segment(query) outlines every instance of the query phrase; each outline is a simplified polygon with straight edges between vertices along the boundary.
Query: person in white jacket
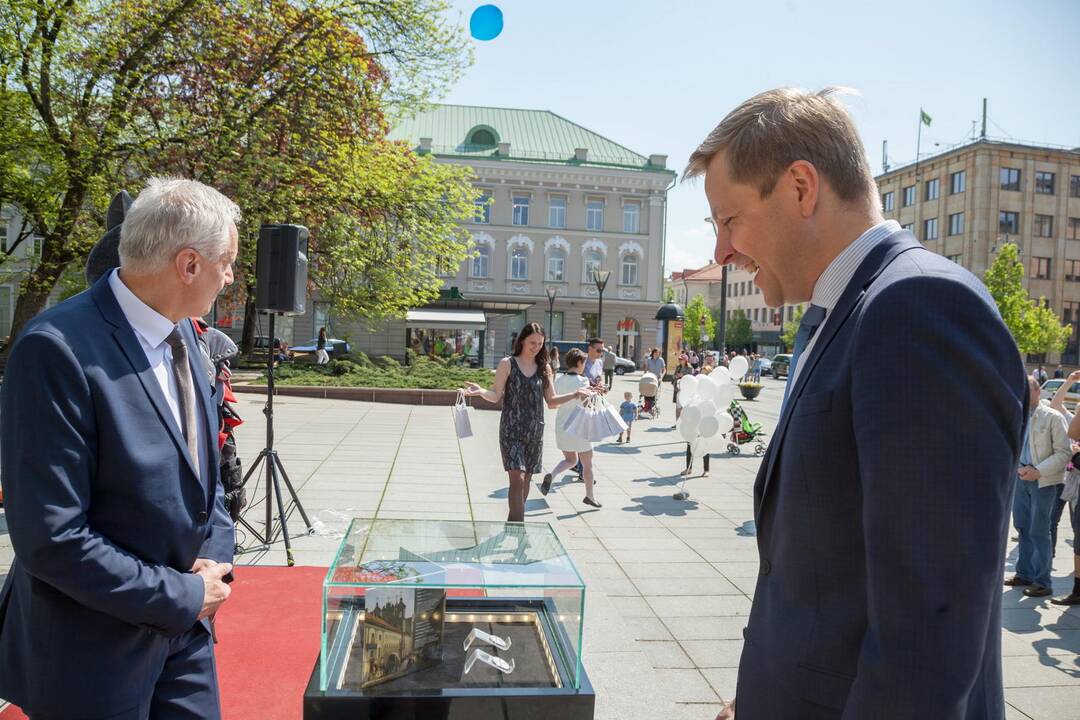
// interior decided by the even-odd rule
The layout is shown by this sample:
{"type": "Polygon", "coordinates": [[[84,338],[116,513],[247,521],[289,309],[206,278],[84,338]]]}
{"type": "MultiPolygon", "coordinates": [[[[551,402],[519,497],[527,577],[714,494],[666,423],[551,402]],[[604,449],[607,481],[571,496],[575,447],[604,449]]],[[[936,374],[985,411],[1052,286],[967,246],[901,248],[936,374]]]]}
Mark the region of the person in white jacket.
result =
{"type": "MultiPolygon", "coordinates": [[[[542,494],[547,495],[551,488],[553,478],[573,467],[580,461],[586,489],[584,503],[598,509],[602,505],[594,499],[594,483],[592,463],[592,442],[567,433],[563,428],[576,403],[569,403],[559,408],[556,415],[556,444],[559,450],[563,452],[564,457],[551,472],[545,475],[540,488],[542,494]]],[[[555,383],[555,393],[571,393],[580,388],[588,388],[590,383],[583,374],[585,363],[585,354],[576,347],[568,351],[565,357],[566,373],[558,377],[555,383]]]]}
{"type": "Polygon", "coordinates": [[[1050,521],[1058,493],[1057,486],[1064,482],[1064,470],[1072,454],[1065,418],[1048,404],[1040,402],[1040,386],[1033,377],[1029,377],[1029,397],[1030,417],[1021,453],[1014,496],[1013,511],[1014,524],[1019,534],[1019,546],[1014,575],[1004,582],[1007,586],[1024,586],[1024,595],[1031,597],[1045,597],[1051,594],[1051,575],[1052,555],[1050,521]]]}

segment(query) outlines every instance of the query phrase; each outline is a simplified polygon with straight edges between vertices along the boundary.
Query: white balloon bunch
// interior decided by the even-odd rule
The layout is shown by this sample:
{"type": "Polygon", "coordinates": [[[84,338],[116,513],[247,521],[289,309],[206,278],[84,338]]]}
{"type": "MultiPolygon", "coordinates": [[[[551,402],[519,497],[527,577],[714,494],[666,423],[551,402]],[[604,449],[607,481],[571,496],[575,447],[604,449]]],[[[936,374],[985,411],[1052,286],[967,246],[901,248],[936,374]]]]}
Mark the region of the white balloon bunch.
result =
{"type": "Polygon", "coordinates": [[[732,375],[726,367],[718,366],[709,375],[685,376],[678,383],[678,404],[682,408],[677,428],[682,437],[691,445],[691,453],[696,459],[710,453],[723,452],[727,445],[726,435],[733,426],[733,418],[726,411],[737,389],[732,382],[732,375]]]}

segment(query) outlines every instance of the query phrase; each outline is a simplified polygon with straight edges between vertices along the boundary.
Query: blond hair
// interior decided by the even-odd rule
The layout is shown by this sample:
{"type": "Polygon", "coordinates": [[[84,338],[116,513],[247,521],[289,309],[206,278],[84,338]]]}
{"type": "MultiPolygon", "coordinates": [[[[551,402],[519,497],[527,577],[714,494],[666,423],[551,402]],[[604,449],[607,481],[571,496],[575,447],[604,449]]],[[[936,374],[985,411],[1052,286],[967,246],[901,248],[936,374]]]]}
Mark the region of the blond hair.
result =
{"type": "Polygon", "coordinates": [[[848,110],[832,96],[855,93],[847,88],[829,87],[817,92],[788,88],[773,89],[750,98],[726,116],[691,155],[684,173],[684,179],[704,174],[709,163],[718,152],[725,151],[730,178],[736,182],[755,185],[763,198],[771,194],[779,177],[793,163],[800,160],[810,162],[842,201],[853,202],[877,198],[877,191],[863,145],[848,110]]]}

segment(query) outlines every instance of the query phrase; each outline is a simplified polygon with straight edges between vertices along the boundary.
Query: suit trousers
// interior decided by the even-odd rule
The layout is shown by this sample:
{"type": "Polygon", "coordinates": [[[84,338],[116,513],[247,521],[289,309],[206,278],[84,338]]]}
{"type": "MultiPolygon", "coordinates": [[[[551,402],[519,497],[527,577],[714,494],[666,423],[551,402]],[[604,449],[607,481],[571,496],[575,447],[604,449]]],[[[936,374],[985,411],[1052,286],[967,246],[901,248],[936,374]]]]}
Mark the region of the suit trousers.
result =
{"type": "Polygon", "coordinates": [[[1019,534],[1018,557],[1016,563],[1016,574],[1024,579],[1046,588],[1051,587],[1051,530],[1050,526],[1053,509],[1059,492],[1057,485],[1039,488],[1037,481],[1023,481],[1017,477],[1013,505],[1013,514],[1014,524],[1019,534]]]}

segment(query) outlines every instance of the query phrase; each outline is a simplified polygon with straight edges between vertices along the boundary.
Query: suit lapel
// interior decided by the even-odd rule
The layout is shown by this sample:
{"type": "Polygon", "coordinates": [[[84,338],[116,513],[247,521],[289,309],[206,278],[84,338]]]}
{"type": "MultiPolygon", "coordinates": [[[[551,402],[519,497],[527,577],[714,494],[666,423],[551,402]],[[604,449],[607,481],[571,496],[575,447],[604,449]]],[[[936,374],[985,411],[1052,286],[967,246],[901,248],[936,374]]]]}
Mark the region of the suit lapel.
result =
{"type": "Polygon", "coordinates": [[[141,344],[123,313],[108,283],[108,278],[112,273],[106,273],[92,288],[92,296],[106,321],[114,326],[113,336],[138,378],[158,416],[172,438],[180,453],[185,459],[196,478],[200,477],[198,470],[198,460],[191,457],[187,444],[175,420],[159,383],[150,366],[141,344]]]}
{"type": "Polygon", "coordinates": [[[757,500],[755,506],[755,523],[760,525],[760,518],[782,441],[795,407],[820,359],[839,330],[847,320],[865,293],[867,288],[899,254],[921,246],[909,232],[901,231],[886,238],[876,245],[862,262],[836,305],[829,313],[826,323],[820,330],[811,353],[802,357],[803,366],[791,391],[761,466],[755,485],[757,500]]]}
{"type": "Polygon", "coordinates": [[[212,490],[213,455],[210,443],[216,444],[217,438],[215,418],[216,414],[216,406],[212,401],[210,394],[212,383],[207,370],[209,359],[203,354],[191,320],[181,322],[182,333],[188,348],[189,366],[201,413],[201,417],[205,422],[201,423],[200,431],[201,435],[200,446],[201,453],[206,460],[206,466],[199,476],[204,478],[206,487],[212,490]]]}

